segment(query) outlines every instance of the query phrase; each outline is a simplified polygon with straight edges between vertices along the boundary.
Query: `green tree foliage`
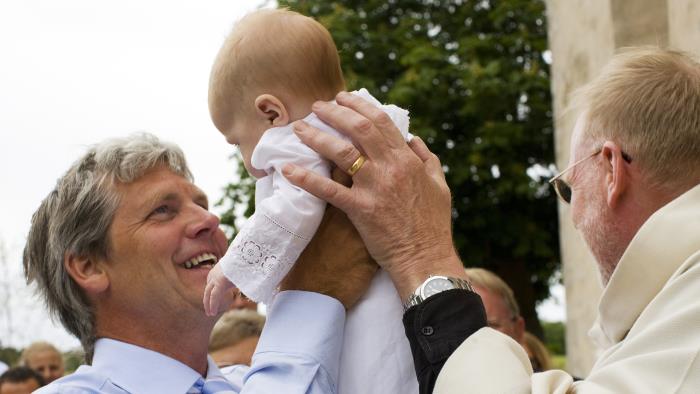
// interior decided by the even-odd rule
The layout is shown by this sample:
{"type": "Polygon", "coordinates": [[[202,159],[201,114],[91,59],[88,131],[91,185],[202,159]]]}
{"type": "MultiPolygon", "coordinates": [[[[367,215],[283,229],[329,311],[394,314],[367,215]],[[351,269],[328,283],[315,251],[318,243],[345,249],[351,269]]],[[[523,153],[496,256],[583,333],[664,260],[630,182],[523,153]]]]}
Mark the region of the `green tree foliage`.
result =
{"type": "Polygon", "coordinates": [[[543,322],[542,325],[544,333],[545,343],[546,346],[551,353],[555,355],[562,355],[566,354],[565,331],[566,328],[563,322],[543,322]]]}
{"type": "Polygon", "coordinates": [[[77,349],[71,350],[63,353],[66,374],[69,374],[75,371],[80,366],[86,363],[85,359],[85,355],[81,347],[77,349]]]}
{"type": "MultiPolygon", "coordinates": [[[[466,266],[484,266],[500,275],[514,288],[530,330],[541,336],[541,330],[535,312],[535,302],[547,297],[550,279],[558,264],[559,250],[555,199],[545,183],[553,158],[553,133],[548,63],[542,57],[548,46],[544,2],[540,0],[479,1],[405,0],[331,1],[284,0],[279,5],[316,18],[329,29],[337,45],[349,89],[366,88],[381,100],[408,108],[411,113],[411,131],[423,138],[442,161],[452,193],[455,244],[466,266]]],[[[240,195],[240,188],[230,184],[228,196],[240,195]]],[[[233,215],[223,221],[232,224],[233,215]]]]}
{"type": "Polygon", "coordinates": [[[21,350],[17,349],[13,347],[0,347],[0,360],[6,364],[11,367],[16,365],[21,355],[21,350]]]}
{"type": "Polygon", "coordinates": [[[236,161],[238,172],[238,180],[226,185],[224,189],[224,194],[220,200],[216,202],[216,206],[220,208],[225,208],[220,218],[222,224],[230,229],[229,234],[229,238],[233,238],[239,231],[236,221],[239,217],[247,218],[254,213],[254,201],[255,179],[247,173],[240,155],[233,155],[231,158],[236,161]],[[238,208],[244,207],[242,213],[238,208]]]}

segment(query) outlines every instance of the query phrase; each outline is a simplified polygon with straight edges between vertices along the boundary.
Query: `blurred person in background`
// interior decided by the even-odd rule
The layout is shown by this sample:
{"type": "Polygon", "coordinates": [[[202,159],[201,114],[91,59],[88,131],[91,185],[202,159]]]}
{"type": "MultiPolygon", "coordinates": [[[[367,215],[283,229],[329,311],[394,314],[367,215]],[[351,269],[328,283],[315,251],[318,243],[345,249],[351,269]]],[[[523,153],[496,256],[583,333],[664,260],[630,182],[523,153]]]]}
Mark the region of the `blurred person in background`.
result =
{"type": "Polygon", "coordinates": [[[474,290],[481,298],[485,308],[488,326],[505,334],[521,344],[523,343],[525,330],[525,323],[523,318],[520,314],[519,306],[512,290],[501,278],[492,272],[482,268],[467,268],[465,271],[471,283],[474,290]]]}
{"type": "Polygon", "coordinates": [[[36,371],[42,376],[45,383],[47,384],[63,376],[65,372],[65,367],[63,357],[59,350],[50,343],[42,341],[38,341],[31,344],[23,350],[20,360],[20,365],[28,367],[36,371]]]}
{"type": "Polygon", "coordinates": [[[223,314],[214,327],[210,336],[209,349],[209,354],[217,365],[221,368],[228,366],[241,364],[246,365],[251,365],[252,357],[263,329],[266,318],[255,311],[246,309],[240,309],[238,310],[231,310],[223,314]]]}
{"type": "Polygon", "coordinates": [[[28,394],[41,387],[44,386],[45,383],[41,375],[31,368],[22,366],[9,369],[0,376],[0,394],[28,394]]]}
{"type": "Polygon", "coordinates": [[[521,315],[517,301],[513,291],[502,279],[493,272],[480,268],[467,268],[465,270],[474,290],[481,298],[485,309],[488,326],[509,336],[521,345],[527,352],[534,372],[539,372],[550,369],[550,355],[546,348],[538,338],[525,330],[525,322],[521,315]]]}
{"type": "Polygon", "coordinates": [[[486,319],[488,326],[511,337],[523,347],[527,353],[534,372],[546,371],[551,368],[549,352],[542,342],[535,336],[525,330],[525,321],[520,314],[520,309],[512,289],[505,281],[491,271],[481,268],[467,268],[465,270],[475,292],[480,296],[486,310],[486,319]]]}
{"type": "Polygon", "coordinates": [[[535,336],[529,332],[526,331],[523,336],[523,342],[521,342],[527,353],[531,363],[534,372],[542,372],[551,369],[551,358],[548,350],[544,344],[535,336]]]}

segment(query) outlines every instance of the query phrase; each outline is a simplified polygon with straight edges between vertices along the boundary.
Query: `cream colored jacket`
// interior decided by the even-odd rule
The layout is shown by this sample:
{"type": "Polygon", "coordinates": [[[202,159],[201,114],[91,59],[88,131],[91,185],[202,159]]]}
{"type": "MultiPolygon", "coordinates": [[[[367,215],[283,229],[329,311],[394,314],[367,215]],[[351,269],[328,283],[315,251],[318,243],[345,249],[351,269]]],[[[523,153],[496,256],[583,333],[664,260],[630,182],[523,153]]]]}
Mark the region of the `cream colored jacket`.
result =
{"type": "Polygon", "coordinates": [[[533,374],[527,356],[517,343],[508,337],[488,328],[483,328],[465,340],[446,362],[437,380],[434,393],[444,394],[459,393],[652,393],[700,393],[700,184],[653,214],[637,233],[619,263],[601,297],[598,318],[590,333],[595,342],[605,350],[585,380],[576,382],[565,371],[550,371],[533,374]]]}

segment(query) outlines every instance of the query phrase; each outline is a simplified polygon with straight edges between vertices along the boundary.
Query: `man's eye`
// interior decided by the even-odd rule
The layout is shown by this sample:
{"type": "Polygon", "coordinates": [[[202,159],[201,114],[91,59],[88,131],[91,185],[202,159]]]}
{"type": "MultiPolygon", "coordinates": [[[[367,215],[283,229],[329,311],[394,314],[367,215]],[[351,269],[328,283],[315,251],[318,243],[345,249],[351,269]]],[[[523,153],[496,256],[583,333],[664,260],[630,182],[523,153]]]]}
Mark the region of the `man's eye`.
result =
{"type": "Polygon", "coordinates": [[[163,205],[158,207],[151,212],[151,215],[158,215],[167,214],[171,212],[171,208],[167,205],[163,205]]]}

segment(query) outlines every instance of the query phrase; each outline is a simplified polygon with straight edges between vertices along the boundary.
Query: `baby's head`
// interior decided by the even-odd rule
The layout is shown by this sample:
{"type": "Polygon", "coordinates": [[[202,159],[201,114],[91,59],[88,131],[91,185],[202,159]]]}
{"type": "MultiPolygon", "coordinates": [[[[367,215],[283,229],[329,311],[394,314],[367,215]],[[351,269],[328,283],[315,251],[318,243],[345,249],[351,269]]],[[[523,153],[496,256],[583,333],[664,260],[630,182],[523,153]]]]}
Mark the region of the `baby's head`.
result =
{"type": "Polygon", "coordinates": [[[317,21],[292,11],[276,9],[264,9],[247,15],[237,23],[219,51],[211,72],[209,90],[209,108],[213,122],[229,143],[239,145],[247,170],[258,177],[250,165],[250,157],[263,132],[272,127],[284,126],[309,114],[311,105],[316,100],[332,100],[338,92],[345,89],[340,63],[336,47],[328,31],[317,21]]]}

